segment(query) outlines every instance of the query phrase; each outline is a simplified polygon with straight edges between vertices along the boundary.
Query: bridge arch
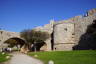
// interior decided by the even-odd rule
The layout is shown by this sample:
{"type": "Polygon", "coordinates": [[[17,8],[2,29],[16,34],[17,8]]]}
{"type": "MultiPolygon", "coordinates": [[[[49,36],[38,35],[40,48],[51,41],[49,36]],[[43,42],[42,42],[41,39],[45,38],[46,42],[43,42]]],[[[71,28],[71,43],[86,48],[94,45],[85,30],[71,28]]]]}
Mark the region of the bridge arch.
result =
{"type": "Polygon", "coordinates": [[[2,43],[8,43],[6,44],[10,43],[14,45],[20,45],[21,48],[25,43],[26,45],[26,41],[24,39],[16,37],[12,37],[7,39],[2,43]]]}

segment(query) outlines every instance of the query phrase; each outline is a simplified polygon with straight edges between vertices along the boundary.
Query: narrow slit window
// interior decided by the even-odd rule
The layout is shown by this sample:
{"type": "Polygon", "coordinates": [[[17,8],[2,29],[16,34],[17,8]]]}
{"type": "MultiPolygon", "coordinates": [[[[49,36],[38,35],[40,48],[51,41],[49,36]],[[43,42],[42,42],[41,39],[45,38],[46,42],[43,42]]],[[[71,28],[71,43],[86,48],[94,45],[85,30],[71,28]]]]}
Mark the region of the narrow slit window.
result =
{"type": "Polygon", "coordinates": [[[64,28],[65,31],[67,31],[67,28],[64,28]]]}

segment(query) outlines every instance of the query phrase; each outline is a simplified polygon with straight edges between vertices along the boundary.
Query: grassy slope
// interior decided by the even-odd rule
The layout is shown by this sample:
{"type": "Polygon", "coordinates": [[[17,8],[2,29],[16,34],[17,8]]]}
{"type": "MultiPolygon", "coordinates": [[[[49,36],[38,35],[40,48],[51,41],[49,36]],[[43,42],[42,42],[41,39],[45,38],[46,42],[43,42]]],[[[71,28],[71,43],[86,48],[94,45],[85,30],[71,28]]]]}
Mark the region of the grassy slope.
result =
{"type": "Polygon", "coordinates": [[[7,61],[8,59],[5,57],[10,55],[6,54],[2,55],[2,53],[0,53],[0,63],[3,62],[7,61]]]}
{"type": "Polygon", "coordinates": [[[55,63],[56,64],[96,64],[96,51],[89,50],[87,51],[62,51],[48,52],[42,52],[32,53],[34,52],[29,53],[30,56],[34,56],[34,54],[37,54],[39,56],[37,58],[43,61],[44,61],[45,64],[49,64],[48,63],[49,60],[53,60],[55,63]]]}

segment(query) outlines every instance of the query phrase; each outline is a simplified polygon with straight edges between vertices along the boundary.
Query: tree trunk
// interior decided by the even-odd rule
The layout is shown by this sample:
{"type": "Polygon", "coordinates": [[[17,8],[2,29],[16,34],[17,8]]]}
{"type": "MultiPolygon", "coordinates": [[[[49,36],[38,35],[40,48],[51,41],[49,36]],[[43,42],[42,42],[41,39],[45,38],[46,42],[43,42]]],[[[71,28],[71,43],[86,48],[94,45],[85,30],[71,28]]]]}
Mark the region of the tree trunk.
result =
{"type": "Polygon", "coordinates": [[[34,42],[34,50],[36,53],[36,42],[34,42]]]}
{"type": "Polygon", "coordinates": [[[34,49],[36,53],[36,45],[34,48],[34,49]]]}

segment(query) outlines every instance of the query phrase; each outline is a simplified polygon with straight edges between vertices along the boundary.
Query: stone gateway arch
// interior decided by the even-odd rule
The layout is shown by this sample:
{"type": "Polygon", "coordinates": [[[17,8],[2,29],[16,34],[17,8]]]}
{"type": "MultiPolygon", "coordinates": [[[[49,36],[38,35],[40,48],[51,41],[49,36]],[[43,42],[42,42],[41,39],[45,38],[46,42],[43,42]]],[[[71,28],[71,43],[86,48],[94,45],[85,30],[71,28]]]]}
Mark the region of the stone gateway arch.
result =
{"type": "MultiPolygon", "coordinates": [[[[26,40],[24,40],[23,38],[20,37],[20,33],[17,33],[17,32],[9,32],[10,31],[0,30],[0,49],[2,49],[4,47],[8,46],[5,43],[7,40],[13,39],[16,40],[20,45],[24,45],[26,43],[27,43],[26,40]]],[[[40,48],[40,50],[47,51],[51,50],[51,48],[48,48],[51,47],[51,45],[47,43],[46,42],[49,42],[50,44],[49,39],[45,41],[45,44],[40,48]],[[49,45],[50,45],[50,46],[49,45]],[[49,47],[48,46],[49,46],[49,47]]]]}
{"type": "Polygon", "coordinates": [[[19,42],[23,41],[21,42],[25,43],[25,40],[20,37],[20,33],[12,32],[1,30],[0,31],[0,49],[4,46],[4,42],[5,42],[10,39],[18,40],[19,42]]]}

